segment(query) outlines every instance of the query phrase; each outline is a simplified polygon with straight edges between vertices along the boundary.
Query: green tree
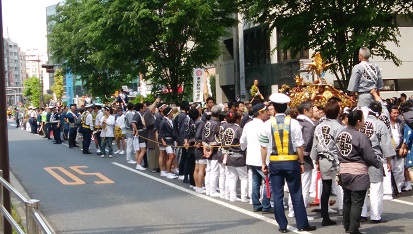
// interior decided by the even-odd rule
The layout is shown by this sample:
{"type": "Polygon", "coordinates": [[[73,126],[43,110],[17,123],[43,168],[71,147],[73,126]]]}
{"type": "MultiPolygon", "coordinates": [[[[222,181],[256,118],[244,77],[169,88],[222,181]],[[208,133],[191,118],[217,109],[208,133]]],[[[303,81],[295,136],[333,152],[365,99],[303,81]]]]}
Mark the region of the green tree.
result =
{"type": "Polygon", "coordinates": [[[180,86],[190,87],[192,83],[192,68],[201,67],[214,62],[222,52],[219,39],[227,33],[226,29],[236,23],[232,15],[237,9],[237,0],[172,0],[168,1],[150,0],[121,0],[105,1],[83,0],[67,0],[58,9],[58,15],[52,19],[56,23],[49,38],[52,53],[57,61],[64,61],[65,66],[71,69],[72,73],[80,74],[86,82],[86,87],[96,96],[101,96],[98,92],[103,90],[112,92],[122,82],[129,81],[140,73],[145,74],[147,79],[151,80],[155,87],[156,95],[161,94],[162,87],[169,87],[172,91],[171,95],[162,99],[175,100],[180,99],[178,92],[180,86]]]}
{"type": "Polygon", "coordinates": [[[51,89],[56,96],[57,99],[61,99],[63,95],[64,90],[63,83],[63,74],[62,69],[57,69],[55,72],[54,77],[55,81],[51,89]]]}
{"type": "Polygon", "coordinates": [[[126,56],[120,49],[128,50],[132,45],[130,43],[123,47],[119,44],[113,44],[110,38],[116,38],[119,33],[116,15],[115,13],[112,18],[106,13],[108,5],[113,4],[108,1],[80,0],[67,0],[57,8],[57,15],[48,19],[52,23],[50,28],[51,32],[48,37],[50,49],[54,61],[65,61],[61,63],[66,71],[80,76],[83,81],[83,85],[92,96],[98,96],[107,99],[114,90],[119,89],[120,85],[127,83],[138,75],[137,69],[135,63],[128,63],[126,56]]]}
{"type": "Polygon", "coordinates": [[[412,0],[384,0],[380,1],[346,0],[327,0],[295,1],[291,0],[281,1],[259,0],[252,1],[248,0],[241,0],[241,8],[247,20],[268,25],[271,30],[276,30],[280,37],[276,49],[284,51],[290,50],[293,56],[304,49],[313,49],[321,52],[322,56],[330,62],[336,63],[331,69],[338,81],[342,89],[346,89],[351,73],[352,67],[358,63],[358,51],[360,47],[365,46],[369,47],[373,55],[392,60],[397,67],[402,61],[391,51],[387,48],[386,43],[392,42],[398,46],[398,36],[400,36],[395,17],[401,14],[412,14],[412,0]]]}
{"type": "Polygon", "coordinates": [[[210,75],[210,84],[212,93],[212,97],[213,97],[215,101],[216,99],[216,76],[214,75],[210,75]]]}
{"type": "Polygon", "coordinates": [[[50,100],[53,99],[53,95],[51,94],[50,94],[46,93],[48,94],[43,94],[43,103],[48,104],[49,104],[50,100]]]}
{"type": "MultiPolygon", "coordinates": [[[[192,74],[193,68],[200,67],[213,63],[222,53],[219,39],[227,33],[226,29],[232,26],[236,23],[232,14],[236,12],[237,8],[237,1],[227,0],[216,1],[208,0],[174,0],[168,1],[165,5],[165,1],[141,0],[127,3],[122,3],[133,6],[124,10],[124,27],[130,27],[129,32],[138,35],[142,34],[141,39],[145,46],[142,51],[144,69],[148,69],[147,77],[159,86],[167,87],[171,89],[170,97],[164,99],[175,100],[179,100],[178,94],[178,90],[183,84],[187,87],[191,87],[192,81],[192,74]]],[[[123,0],[118,2],[129,2],[123,0]]]]}
{"type": "Polygon", "coordinates": [[[36,77],[30,77],[24,81],[24,85],[23,94],[28,100],[31,104],[37,107],[39,106],[40,102],[40,89],[41,91],[39,79],[36,77]]]}

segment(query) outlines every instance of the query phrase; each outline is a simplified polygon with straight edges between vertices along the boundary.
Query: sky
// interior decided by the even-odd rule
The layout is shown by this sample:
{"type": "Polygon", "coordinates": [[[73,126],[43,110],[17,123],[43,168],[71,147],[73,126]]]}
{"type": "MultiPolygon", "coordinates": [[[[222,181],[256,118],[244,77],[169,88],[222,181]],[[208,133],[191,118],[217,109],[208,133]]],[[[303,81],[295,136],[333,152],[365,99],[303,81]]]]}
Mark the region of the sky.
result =
{"type": "Polygon", "coordinates": [[[18,43],[19,47],[24,51],[27,49],[39,49],[45,52],[47,43],[46,36],[46,7],[52,5],[57,4],[60,0],[2,0],[3,20],[3,34],[5,38],[9,38],[13,41],[18,43]]]}

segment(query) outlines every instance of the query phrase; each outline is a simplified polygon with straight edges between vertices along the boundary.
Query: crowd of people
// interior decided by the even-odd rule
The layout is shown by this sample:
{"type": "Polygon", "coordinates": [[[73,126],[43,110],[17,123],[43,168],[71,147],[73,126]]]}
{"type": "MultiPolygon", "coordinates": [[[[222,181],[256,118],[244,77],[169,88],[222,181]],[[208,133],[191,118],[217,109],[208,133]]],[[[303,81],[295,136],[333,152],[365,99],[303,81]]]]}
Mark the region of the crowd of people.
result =
{"type": "Polygon", "coordinates": [[[361,63],[354,67],[348,88],[354,101],[355,108],[343,107],[340,98],[332,97],[322,106],[315,106],[311,100],[304,101],[296,108],[289,108],[290,97],[281,93],[274,93],[265,101],[257,86],[259,81],[254,82],[251,102],[236,101],[217,105],[212,97],[207,98],[205,104],[182,101],[179,106],[164,103],[158,98],[152,103],[141,103],[133,104],[122,98],[116,107],[88,103],[84,108],[78,108],[73,104],[68,107],[49,106],[37,112],[32,106],[28,112],[31,133],[42,134],[50,140],[53,132],[54,144],[60,144],[64,140],[68,140],[69,148],[76,148],[81,144],[83,154],[92,154],[90,144],[94,142],[97,156],[110,158],[117,154],[125,156],[125,162],[136,165],[136,169],[142,171],[149,169],[168,179],[180,179],[194,189],[197,193],[228,200],[232,202],[250,202],[254,212],[273,213],[282,233],[287,232],[288,221],[285,215],[284,193],[289,192],[288,207],[288,217],[295,217],[299,231],[312,231],[317,228],[309,224],[311,217],[307,215],[306,208],[316,194],[317,172],[321,177],[321,195],[320,199],[322,226],[337,225],[328,214],[335,212],[343,216],[343,225],[347,233],[359,233],[360,222],[368,221],[367,194],[370,190],[369,202],[370,223],[376,224],[387,222],[382,216],[383,200],[393,199],[395,195],[412,190],[411,181],[413,174],[413,131],[399,113],[409,113],[413,108],[413,102],[405,98],[389,107],[380,97],[379,89],[383,86],[379,67],[368,61],[371,52],[366,48],[361,48],[359,56],[361,63]],[[330,197],[333,192],[336,196],[338,211],[332,210],[330,197]],[[112,144],[117,146],[115,153],[112,144]]]}

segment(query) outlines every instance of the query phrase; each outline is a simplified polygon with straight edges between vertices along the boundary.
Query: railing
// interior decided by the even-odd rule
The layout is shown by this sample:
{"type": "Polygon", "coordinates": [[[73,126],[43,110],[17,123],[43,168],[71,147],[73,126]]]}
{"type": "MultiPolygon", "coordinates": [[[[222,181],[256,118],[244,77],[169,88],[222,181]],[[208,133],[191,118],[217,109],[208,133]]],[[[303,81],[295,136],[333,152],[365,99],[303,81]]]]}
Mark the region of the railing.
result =
{"type": "Polygon", "coordinates": [[[11,214],[7,211],[3,205],[3,188],[5,188],[10,192],[14,194],[19,200],[25,204],[26,222],[26,228],[27,234],[40,234],[38,233],[54,234],[47,225],[40,214],[39,208],[40,208],[39,204],[39,200],[33,199],[28,200],[20,193],[11,186],[3,177],[3,173],[0,169],[0,202],[1,206],[0,219],[0,227],[4,227],[3,224],[3,216],[5,217],[17,232],[21,234],[25,234],[25,232],[13,218],[11,214]]]}

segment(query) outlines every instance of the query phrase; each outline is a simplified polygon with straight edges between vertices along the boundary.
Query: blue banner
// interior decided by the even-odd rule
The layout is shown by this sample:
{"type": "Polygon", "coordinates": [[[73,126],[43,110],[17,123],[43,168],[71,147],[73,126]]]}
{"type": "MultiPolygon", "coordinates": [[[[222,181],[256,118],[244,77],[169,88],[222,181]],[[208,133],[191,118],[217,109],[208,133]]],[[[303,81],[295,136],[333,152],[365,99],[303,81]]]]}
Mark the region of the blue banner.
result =
{"type": "Polygon", "coordinates": [[[69,73],[67,73],[65,78],[66,80],[66,99],[68,104],[72,104],[73,102],[74,95],[73,82],[73,75],[69,73]]]}

